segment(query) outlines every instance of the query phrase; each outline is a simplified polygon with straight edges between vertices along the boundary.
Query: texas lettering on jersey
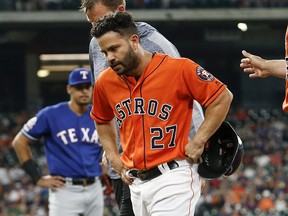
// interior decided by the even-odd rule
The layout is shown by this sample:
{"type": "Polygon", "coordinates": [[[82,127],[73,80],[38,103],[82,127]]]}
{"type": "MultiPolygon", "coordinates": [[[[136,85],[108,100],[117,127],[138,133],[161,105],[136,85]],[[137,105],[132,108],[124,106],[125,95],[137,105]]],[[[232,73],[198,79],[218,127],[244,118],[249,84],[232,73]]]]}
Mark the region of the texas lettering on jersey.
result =
{"type": "Polygon", "coordinates": [[[89,136],[89,133],[90,129],[88,128],[81,128],[80,135],[80,136],[78,139],[77,130],[76,132],[75,128],[68,128],[70,129],[60,131],[56,136],[60,138],[62,142],[66,145],[79,142],[79,141],[84,142],[98,144],[98,135],[96,130],[95,129],[91,136],[89,136]],[[80,138],[80,140],[79,139],[80,138]]]}
{"type": "Polygon", "coordinates": [[[168,120],[168,119],[173,108],[173,106],[168,104],[160,104],[160,102],[155,99],[151,99],[149,100],[147,105],[145,107],[145,100],[144,98],[136,97],[138,98],[133,98],[132,102],[130,98],[123,100],[119,103],[116,104],[115,109],[117,111],[118,115],[116,115],[116,120],[119,128],[121,128],[124,120],[132,115],[146,115],[153,117],[157,117],[159,120],[164,121],[168,120]],[[132,103],[133,101],[133,106],[132,107],[132,103]]]}
{"type": "MultiPolygon", "coordinates": [[[[83,142],[98,144],[99,144],[99,139],[98,135],[97,130],[94,129],[92,133],[90,133],[90,128],[86,128],[82,127],[81,126],[80,131],[76,131],[76,129],[74,128],[70,128],[63,130],[58,131],[60,132],[55,132],[56,135],[63,144],[67,145],[72,143],[83,142]]],[[[37,117],[33,117],[24,125],[23,129],[27,134],[32,129],[37,122],[37,117]]]]}

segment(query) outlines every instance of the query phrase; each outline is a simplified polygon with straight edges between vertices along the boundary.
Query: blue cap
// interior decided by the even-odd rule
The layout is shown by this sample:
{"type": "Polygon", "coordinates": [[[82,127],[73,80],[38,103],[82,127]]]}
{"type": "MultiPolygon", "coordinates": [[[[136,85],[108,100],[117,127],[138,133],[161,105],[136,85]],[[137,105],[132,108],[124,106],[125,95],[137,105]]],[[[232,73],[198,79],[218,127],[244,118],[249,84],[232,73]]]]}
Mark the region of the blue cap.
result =
{"type": "Polygon", "coordinates": [[[69,74],[68,85],[71,85],[69,86],[85,83],[92,83],[92,74],[91,70],[89,70],[85,68],[76,68],[69,74]]]}

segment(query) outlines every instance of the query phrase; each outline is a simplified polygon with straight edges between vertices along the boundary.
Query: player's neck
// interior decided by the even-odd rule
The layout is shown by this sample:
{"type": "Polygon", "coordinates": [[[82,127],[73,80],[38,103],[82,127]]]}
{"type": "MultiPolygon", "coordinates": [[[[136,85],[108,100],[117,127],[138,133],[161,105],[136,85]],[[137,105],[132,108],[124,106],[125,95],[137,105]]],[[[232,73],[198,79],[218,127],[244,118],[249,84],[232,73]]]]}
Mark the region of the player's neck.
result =
{"type": "Polygon", "coordinates": [[[78,115],[81,115],[86,112],[88,108],[88,104],[82,105],[80,105],[74,102],[70,101],[68,103],[69,108],[75,113],[78,115]]]}
{"type": "Polygon", "coordinates": [[[141,72],[135,75],[134,76],[136,80],[137,81],[145,70],[147,66],[151,60],[153,56],[153,54],[149,52],[144,51],[143,56],[141,58],[140,62],[141,62],[136,70],[136,71],[140,72],[139,71],[141,72]]]}

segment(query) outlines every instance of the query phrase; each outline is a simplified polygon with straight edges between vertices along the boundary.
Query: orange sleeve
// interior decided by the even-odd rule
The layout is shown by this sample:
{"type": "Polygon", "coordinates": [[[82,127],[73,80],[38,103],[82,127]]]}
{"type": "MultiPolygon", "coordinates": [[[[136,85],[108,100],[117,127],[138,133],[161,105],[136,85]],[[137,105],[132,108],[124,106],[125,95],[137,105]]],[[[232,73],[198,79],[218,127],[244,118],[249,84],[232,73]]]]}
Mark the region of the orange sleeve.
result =
{"type": "Polygon", "coordinates": [[[287,25],[285,40],[285,52],[286,68],[286,82],[285,99],[283,103],[282,107],[284,111],[288,112],[288,27],[287,25]]]}
{"type": "Polygon", "coordinates": [[[92,101],[92,108],[90,114],[91,118],[98,123],[103,123],[103,124],[107,123],[113,119],[114,118],[114,114],[112,109],[110,105],[109,104],[109,100],[106,93],[105,88],[101,87],[101,86],[103,82],[101,82],[101,76],[99,76],[95,83],[92,101]]]}
{"type": "Polygon", "coordinates": [[[199,65],[192,61],[188,59],[185,63],[183,67],[184,67],[183,74],[186,88],[188,88],[188,90],[191,94],[193,98],[199,102],[202,106],[207,107],[218,97],[227,86],[199,65]]]}

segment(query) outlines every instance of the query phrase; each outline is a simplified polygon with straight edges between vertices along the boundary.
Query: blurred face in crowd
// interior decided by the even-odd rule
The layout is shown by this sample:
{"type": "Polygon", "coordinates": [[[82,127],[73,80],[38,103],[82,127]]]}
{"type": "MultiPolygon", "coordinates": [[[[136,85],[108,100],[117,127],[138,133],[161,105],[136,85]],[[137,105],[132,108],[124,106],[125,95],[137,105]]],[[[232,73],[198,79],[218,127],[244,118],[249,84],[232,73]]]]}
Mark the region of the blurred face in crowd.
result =
{"type": "Polygon", "coordinates": [[[67,91],[70,96],[72,103],[76,103],[77,105],[82,106],[88,105],[91,101],[92,95],[92,87],[90,83],[84,83],[76,85],[69,86],[71,85],[67,85],[67,91]]]}
{"type": "MultiPolygon", "coordinates": [[[[99,2],[97,2],[89,9],[87,9],[86,14],[87,19],[92,25],[100,18],[107,14],[115,12],[113,9],[107,6],[106,6],[99,2]]],[[[119,5],[117,8],[118,11],[123,11],[125,10],[125,6],[123,5],[119,5]]]]}

